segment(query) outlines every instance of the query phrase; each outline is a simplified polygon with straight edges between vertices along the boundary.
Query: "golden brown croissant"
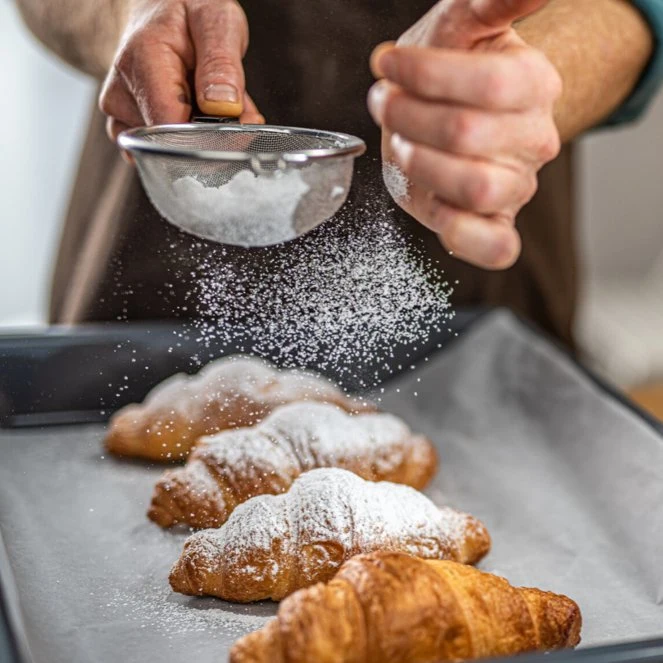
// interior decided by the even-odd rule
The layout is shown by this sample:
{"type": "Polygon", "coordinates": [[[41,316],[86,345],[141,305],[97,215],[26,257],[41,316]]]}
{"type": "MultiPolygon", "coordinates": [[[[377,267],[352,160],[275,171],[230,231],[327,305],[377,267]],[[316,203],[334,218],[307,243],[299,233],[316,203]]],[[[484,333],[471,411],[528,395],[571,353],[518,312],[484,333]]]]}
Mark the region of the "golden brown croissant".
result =
{"type": "Polygon", "coordinates": [[[356,554],[380,550],[405,551],[428,559],[451,559],[464,563],[475,563],[489,551],[490,539],[485,527],[473,517],[446,507],[439,508],[425,496],[410,487],[386,482],[372,483],[342,469],[318,469],[303,474],[294,482],[289,492],[279,496],[265,495],[254,498],[237,508],[223,527],[196,533],[187,539],[182,555],[171,571],[170,584],[176,592],[195,595],[211,595],[232,601],[279,600],[300,588],[330,579],[345,561],[356,554]]]}
{"type": "Polygon", "coordinates": [[[348,411],[375,411],[374,406],[346,396],[333,384],[320,376],[295,370],[280,370],[266,361],[246,356],[231,356],[212,362],[194,376],[179,374],[173,376],[156,386],[147,396],[142,404],[131,404],[121,409],[111,418],[105,443],[108,450],[118,455],[137,456],[160,461],[178,460],[186,457],[197,438],[227,429],[253,425],[277,407],[287,403],[301,401],[318,401],[332,403],[348,411]]]}
{"type": "Polygon", "coordinates": [[[324,663],[431,663],[503,656],[537,650],[549,650],[576,646],[580,640],[581,615],[577,604],[567,597],[536,589],[512,587],[505,579],[450,561],[425,561],[402,553],[379,552],[358,556],[345,563],[333,580],[295,593],[279,605],[278,616],[261,629],[242,638],[232,647],[230,663],[303,663],[309,661],[324,663]]]}
{"type": "Polygon", "coordinates": [[[317,403],[294,403],[277,409],[256,427],[222,432],[215,436],[201,438],[185,466],[165,473],[156,485],[148,515],[153,520],[165,528],[181,522],[196,527],[218,527],[224,523],[237,505],[257,495],[281,493],[288,489],[297,476],[308,470],[321,467],[342,467],[372,481],[387,480],[423,489],[435,472],[437,463],[434,447],[426,438],[414,435],[403,421],[391,415],[374,413],[351,415],[332,405],[317,403]]]}

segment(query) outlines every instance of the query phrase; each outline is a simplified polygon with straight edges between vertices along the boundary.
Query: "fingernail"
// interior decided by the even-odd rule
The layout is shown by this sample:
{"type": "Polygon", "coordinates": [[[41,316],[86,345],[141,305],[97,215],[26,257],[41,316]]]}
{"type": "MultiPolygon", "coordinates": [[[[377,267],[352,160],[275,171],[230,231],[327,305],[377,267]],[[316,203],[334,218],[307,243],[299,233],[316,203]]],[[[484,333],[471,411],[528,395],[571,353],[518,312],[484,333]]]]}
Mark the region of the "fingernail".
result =
{"type": "Polygon", "coordinates": [[[237,103],[239,100],[239,95],[237,90],[234,86],[227,84],[210,84],[205,90],[204,96],[206,100],[213,102],[220,102],[237,103]]]}
{"type": "Polygon", "coordinates": [[[413,145],[411,142],[404,139],[398,133],[394,133],[391,138],[391,146],[394,153],[401,165],[401,166],[406,167],[409,163],[413,150],[413,145]]]}
{"type": "Polygon", "coordinates": [[[381,123],[383,119],[385,105],[388,91],[386,83],[377,82],[379,83],[374,84],[370,90],[368,101],[369,108],[375,120],[379,123],[381,123]]]}

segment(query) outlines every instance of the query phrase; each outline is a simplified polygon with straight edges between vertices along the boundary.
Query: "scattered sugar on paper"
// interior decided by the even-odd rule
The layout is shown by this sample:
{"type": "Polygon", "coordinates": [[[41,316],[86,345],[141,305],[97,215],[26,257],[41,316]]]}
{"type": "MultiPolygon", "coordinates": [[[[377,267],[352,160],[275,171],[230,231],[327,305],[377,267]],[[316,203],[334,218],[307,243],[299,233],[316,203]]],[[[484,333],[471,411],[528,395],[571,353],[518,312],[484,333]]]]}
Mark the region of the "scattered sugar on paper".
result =
{"type": "Polygon", "coordinates": [[[172,183],[181,214],[187,219],[185,230],[201,237],[219,242],[243,246],[264,246],[287,241],[296,237],[295,224],[295,212],[302,196],[309,191],[309,185],[303,180],[299,171],[294,169],[283,173],[278,172],[269,176],[256,176],[249,170],[242,170],[221,187],[208,187],[192,176],[183,177],[172,183]]]}
{"type": "Polygon", "coordinates": [[[248,606],[228,604],[212,598],[200,599],[185,597],[173,593],[167,582],[150,581],[133,588],[111,591],[109,599],[104,604],[108,618],[119,618],[134,622],[137,627],[151,629],[170,640],[190,633],[204,633],[206,637],[219,638],[238,637],[262,627],[275,612],[274,604],[261,604],[248,606]]]}
{"type": "MultiPolygon", "coordinates": [[[[398,348],[407,348],[399,355],[407,357],[425,342],[447,329],[454,313],[449,300],[453,288],[444,280],[436,259],[427,255],[404,228],[394,222],[394,209],[375,199],[362,207],[348,205],[335,217],[309,235],[285,246],[238,259],[234,249],[221,246],[207,252],[200,251],[200,245],[190,245],[186,269],[197,262],[187,276],[194,283],[188,299],[201,317],[192,320],[204,356],[204,348],[227,344],[239,351],[271,358],[284,367],[308,366],[333,375],[341,384],[355,388],[375,386],[378,372],[393,372],[403,368],[393,364],[398,348]]],[[[173,255],[181,248],[173,244],[173,255]]]]}

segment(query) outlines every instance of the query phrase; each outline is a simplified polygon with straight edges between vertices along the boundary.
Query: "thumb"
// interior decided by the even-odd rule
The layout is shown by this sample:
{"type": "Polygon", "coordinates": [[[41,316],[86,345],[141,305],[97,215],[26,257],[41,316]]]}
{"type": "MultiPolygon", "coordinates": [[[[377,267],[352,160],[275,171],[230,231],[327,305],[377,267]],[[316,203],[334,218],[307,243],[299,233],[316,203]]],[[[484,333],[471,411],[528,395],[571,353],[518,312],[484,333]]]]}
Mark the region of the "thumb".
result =
{"type": "Polygon", "coordinates": [[[405,46],[422,46],[469,49],[482,40],[496,37],[510,28],[513,22],[530,14],[543,7],[549,0],[442,0],[435,5],[423,18],[399,38],[397,44],[405,46]]]}
{"type": "Polygon", "coordinates": [[[199,3],[189,11],[189,27],[196,54],[195,88],[198,105],[203,112],[210,115],[238,117],[242,114],[245,89],[245,81],[242,60],[248,45],[248,26],[245,14],[239,4],[234,0],[199,3]]]}
{"type": "Polygon", "coordinates": [[[477,26],[478,31],[489,29],[501,32],[510,28],[512,23],[536,11],[544,6],[548,0],[471,0],[465,3],[477,26]]]}

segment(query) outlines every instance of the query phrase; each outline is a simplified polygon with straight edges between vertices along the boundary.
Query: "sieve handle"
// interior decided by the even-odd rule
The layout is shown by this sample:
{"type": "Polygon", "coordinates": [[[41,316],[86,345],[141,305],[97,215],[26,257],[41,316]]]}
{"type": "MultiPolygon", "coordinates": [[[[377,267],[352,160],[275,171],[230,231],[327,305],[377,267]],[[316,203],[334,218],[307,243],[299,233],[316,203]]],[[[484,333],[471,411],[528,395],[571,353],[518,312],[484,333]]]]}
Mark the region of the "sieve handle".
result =
{"type": "Polygon", "coordinates": [[[205,124],[209,123],[218,124],[222,123],[225,124],[239,123],[239,119],[237,117],[225,116],[214,116],[205,114],[199,107],[194,95],[194,97],[191,101],[192,110],[191,117],[191,122],[199,124],[205,123],[205,124]]]}
{"type": "Polygon", "coordinates": [[[216,124],[239,124],[238,118],[232,117],[225,117],[211,116],[200,114],[192,114],[191,118],[191,122],[197,124],[207,124],[211,123],[216,124]]]}

